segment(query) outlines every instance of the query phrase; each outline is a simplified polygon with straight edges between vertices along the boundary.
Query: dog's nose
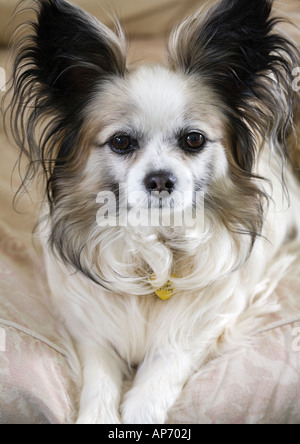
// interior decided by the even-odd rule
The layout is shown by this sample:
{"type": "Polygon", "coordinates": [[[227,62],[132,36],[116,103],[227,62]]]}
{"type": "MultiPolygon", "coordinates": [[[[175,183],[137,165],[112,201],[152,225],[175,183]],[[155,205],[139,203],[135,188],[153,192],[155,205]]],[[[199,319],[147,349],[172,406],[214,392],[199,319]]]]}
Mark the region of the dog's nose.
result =
{"type": "Polygon", "coordinates": [[[176,184],[176,179],[171,173],[167,171],[162,170],[160,171],[152,172],[145,177],[144,183],[146,188],[150,193],[154,191],[161,192],[166,191],[170,194],[173,192],[176,184]]]}

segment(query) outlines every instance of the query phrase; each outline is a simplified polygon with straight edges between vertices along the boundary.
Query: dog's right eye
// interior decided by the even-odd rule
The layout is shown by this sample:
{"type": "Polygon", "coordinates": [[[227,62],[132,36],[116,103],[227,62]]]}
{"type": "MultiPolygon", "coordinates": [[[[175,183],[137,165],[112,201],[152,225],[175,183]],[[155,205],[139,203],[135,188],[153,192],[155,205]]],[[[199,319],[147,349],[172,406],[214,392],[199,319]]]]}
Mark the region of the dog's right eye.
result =
{"type": "Polygon", "coordinates": [[[109,141],[109,145],[111,149],[115,152],[119,154],[124,154],[129,151],[133,150],[135,148],[136,144],[132,139],[131,137],[125,134],[117,134],[109,141]]]}

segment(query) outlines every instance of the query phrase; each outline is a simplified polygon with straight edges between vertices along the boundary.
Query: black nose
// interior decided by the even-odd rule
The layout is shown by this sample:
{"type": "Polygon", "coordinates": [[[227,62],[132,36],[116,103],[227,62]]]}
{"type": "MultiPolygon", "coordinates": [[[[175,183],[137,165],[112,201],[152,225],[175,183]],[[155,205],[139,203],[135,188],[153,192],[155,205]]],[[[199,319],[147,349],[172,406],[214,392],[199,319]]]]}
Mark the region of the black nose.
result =
{"type": "Polygon", "coordinates": [[[162,170],[160,171],[152,172],[145,177],[144,183],[147,190],[147,191],[151,192],[155,191],[160,192],[166,191],[170,194],[173,192],[176,184],[176,179],[171,173],[167,171],[162,170]]]}

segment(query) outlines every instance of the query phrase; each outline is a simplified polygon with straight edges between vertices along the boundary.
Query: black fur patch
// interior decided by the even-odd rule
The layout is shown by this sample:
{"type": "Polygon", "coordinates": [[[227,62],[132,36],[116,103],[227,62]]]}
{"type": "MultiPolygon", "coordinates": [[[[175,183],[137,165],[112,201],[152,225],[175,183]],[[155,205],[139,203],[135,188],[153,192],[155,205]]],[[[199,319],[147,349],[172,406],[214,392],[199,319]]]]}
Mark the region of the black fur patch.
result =
{"type": "Polygon", "coordinates": [[[227,115],[232,127],[231,131],[233,155],[238,166],[244,171],[251,172],[255,155],[255,147],[253,132],[258,132],[264,137],[269,137],[273,121],[285,113],[285,121],[281,122],[282,155],[288,155],[285,144],[286,134],[290,127],[289,122],[296,101],[295,93],[292,89],[292,70],[299,62],[299,53],[289,41],[277,33],[274,29],[279,20],[271,17],[272,0],[222,0],[209,10],[208,14],[203,17],[199,15],[187,20],[179,38],[175,61],[171,59],[172,64],[183,69],[185,73],[192,75],[200,75],[210,88],[214,90],[223,104],[223,112],[227,115]],[[279,96],[282,92],[286,96],[288,109],[283,112],[279,96]]]}

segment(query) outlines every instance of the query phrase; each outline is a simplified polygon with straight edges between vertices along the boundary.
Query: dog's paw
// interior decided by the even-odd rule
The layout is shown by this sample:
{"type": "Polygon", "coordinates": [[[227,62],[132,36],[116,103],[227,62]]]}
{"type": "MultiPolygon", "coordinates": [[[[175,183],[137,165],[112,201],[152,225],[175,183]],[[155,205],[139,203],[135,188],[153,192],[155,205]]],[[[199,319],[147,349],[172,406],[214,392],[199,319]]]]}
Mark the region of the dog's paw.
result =
{"type": "Polygon", "coordinates": [[[80,413],[76,422],[77,425],[100,424],[121,424],[121,419],[119,415],[114,413],[108,414],[109,413],[99,412],[98,409],[96,411],[88,410],[90,411],[80,412],[80,413]]]}
{"type": "Polygon", "coordinates": [[[139,393],[135,392],[133,394],[131,390],[127,395],[121,408],[122,419],[124,424],[164,424],[166,420],[167,414],[166,410],[161,404],[158,399],[152,399],[146,396],[144,396],[142,391],[139,393]]]}

